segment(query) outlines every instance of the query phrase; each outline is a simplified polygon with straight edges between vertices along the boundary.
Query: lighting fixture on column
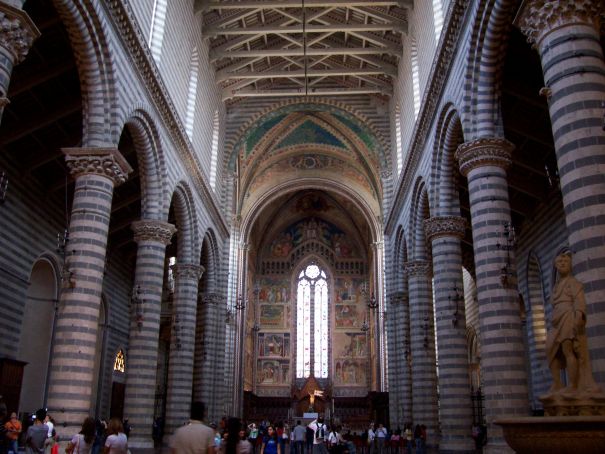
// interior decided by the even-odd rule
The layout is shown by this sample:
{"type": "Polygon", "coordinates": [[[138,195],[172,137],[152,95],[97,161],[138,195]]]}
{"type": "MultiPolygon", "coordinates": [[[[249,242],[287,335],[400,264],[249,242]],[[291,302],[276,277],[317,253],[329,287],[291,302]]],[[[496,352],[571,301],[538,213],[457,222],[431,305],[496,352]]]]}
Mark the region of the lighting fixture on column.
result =
{"type": "Polygon", "coordinates": [[[453,295],[448,295],[448,300],[453,307],[453,314],[452,323],[454,327],[458,324],[459,303],[464,301],[464,297],[461,294],[456,285],[453,289],[453,295]]]}
{"type": "Polygon", "coordinates": [[[143,305],[145,301],[141,296],[141,290],[140,285],[135,285],[132,290],[131,295],[131,301],[134,315],[138,330],[140,331],[142,328],[144,315],[143,317],[143,305]]]}
{"type": "Polygon", "coordinates": [[[510,252],[515,247],[516,239],[514,226],[509,222],[505,222],[503,225],[502,235],[504,239],[504,244],[497,243],[497,248],[507,252],[505,265],[501,269],[500,278],[502,286],[507,287],[513,284],[510,280],[514,277],[511,261],[510,252]]]}
{"type": "Polygon", "coordinates": [[[367,318],[364,318],[364,320],[360,328],[362,332],[366,333],[368,332],[370,328],[368,323],[367,318]]]}
{"type": "MultiPolygon", "coordinates": [[[[66,227],[63,232],[57,234],[57,245],[56,249],[57,253],[61,255],[62,260],[61,281],[63,288],[73,288],[75,285],[75,281],[73,272],[69,268],[67,264],[68,246],[70,240],[69,237],[69,231],[66,227]]],[[[72,251],[73,254],[76,251],[72,251]]]]}
{"type": "Polygon", "coordinates": [[[373,293],[370,296],[370,297],[367,302],[367,305],[369,309],[374,310],[378,307],[378,303],[373,293]]]}
{"type": "Polygon", "coordinates": [[[423,320],[424,339],[423,344],[425,349],[427,349],[429,345],[429,340],[428,336],[429,330],[429,319],[428,314],[426,314],[423,319],[423,320]]]}
{"type": "Polygon", "coordinates": [[[9,179],[8,180],[8,175],[5,170],[0,170],[0,204],[2,204],[5,202],[8,185],[9,179]]]}
{"type": "Polygon", "coordinates": [[[232,308],[228,308],[226,309],[225,318],[225,323],[230,325],[233,320],[234,312],[232,308]]]}
{"type": "Polygon", "coordinates": [[[247,300],[241,296],[239,296],[236,301],[235,306],[235,308],[239,311],[244,310],[248,301],[247,300]]]}

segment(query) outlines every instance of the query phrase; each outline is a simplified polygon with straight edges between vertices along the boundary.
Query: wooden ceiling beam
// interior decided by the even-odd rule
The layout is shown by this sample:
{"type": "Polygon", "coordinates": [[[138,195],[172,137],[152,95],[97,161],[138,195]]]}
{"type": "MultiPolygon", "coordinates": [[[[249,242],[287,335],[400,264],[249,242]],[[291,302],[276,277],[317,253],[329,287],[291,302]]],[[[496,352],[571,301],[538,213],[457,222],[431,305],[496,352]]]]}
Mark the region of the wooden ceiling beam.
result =
{"type": "MultiPolygon", "coordinates": [[[[376,55],[387,54],[397,56],[401,56],[401,48],[393,46],[389,47],[341,47],[319,48],[307,48],[306,53],[307,56],[339,55],[359,56],[357,55],[376,55]]],[[[265,57],[296,56],[305,56],[304,48],[300,47],[298,48],[286,49],[280,48],[262,49],[264,48],[236,51],[224,51],[222,52],[210,51],[210,61],[213,62],[222,58],[242,58],[265,57]]]]}
{"type": "Polygon", "coordinates": [[[303,70],[284,70],[278,71],[274,70],[264,71],[250,71],[229,73],[217,80],[218,82],[222,82],[228,79],[255,79],[255,80],[271,78],[308,77],[322,77],[355,76],[368,76],[385,75],[385,69],[366,68],[360,69],[343,68],[341,69],[326,69],[318,70],[312,69],[308,70],[306,74],[303,70]]]}
{"type": "MultiPolygon", "coordinates": [[[[301,8],[301,0],[272,0],[258,1],[244,0],[240,1],[226,0],[215,1],[205,0],[196,0],[194,7],[194,12],[228,9],[253,9],[258,8],[267,9],[290,8],[301,8]]],[[[317,0],[305,0],[305,8],[320,7],[352,7],[375,6],[397,6],[403,8],[409,8],[413,6],[413,0],[372,0],[362,1],[340,0],[332,0],[328,2],[317,0]]]]}
{"type": "Polygon", "coordinates": [[[211,27],[205,30],[206,37],[215,37],[220,35],[227,36],[256,35],[255,36],[266,34],[302,34],[304,30],[307,33],[339,32],[352,33],[375,32],[391,31],[405,33],[407,28],[398,23],[374,24],[348,23],[350,24],[307,25],[303,28],[303,24],[286,26],[276,26],[269,24],[259,26],[243,28],[239,27],[235,28],[229,28],[211,27]]]}
{"type": "Polygon", "coordinates": [[[371,94],[393,95],[389,91],[376,87],[352,88],[337,88],[309,88],[308,93],[305,92],[304,88],[296,89],[261,89],[259,90],[245,89],[228,93],[226,97],[224,92],[223,100],[226,100],[239,97],[264,97],[287,96],[331,96],[348,95],[371,94]]]}

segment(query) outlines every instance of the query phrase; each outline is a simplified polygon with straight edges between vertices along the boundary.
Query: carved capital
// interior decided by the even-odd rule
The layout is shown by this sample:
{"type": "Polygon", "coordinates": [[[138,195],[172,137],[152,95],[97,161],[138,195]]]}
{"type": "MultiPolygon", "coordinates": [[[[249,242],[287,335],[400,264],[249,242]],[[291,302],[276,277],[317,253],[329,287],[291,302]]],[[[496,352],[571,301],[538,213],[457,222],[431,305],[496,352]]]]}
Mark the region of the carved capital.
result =
{"type": "Polygon", "coordinates": [[[466,229],[467,222],[463,217],[455,216],[435,216],[428,219],[424,220],[424,225],[425,235],[428,241],[431,241],[437,238],[444,237],[449,237],[464,238],[466,229]]]}
{"type": "Polygon", "coordinates": [[[455,154],[455,159],[459,161],[460,172],[466,177],[471,170],[479,167],[488,166],[497,166],[506,169],[511,165],[511,155],[514,148],[513,144],[505,139],[501,138],[480,138],[461,144],[458,148],[455,154]]]}
{"type": "Polygon", "coordinates": [[[81,176],[94,174],[103,176],[113,180],[115,187],[125,182],[132,169],[125,159],[117,149],[109,148],[63,148],[62,150],[65,156],[66,163],[73,177],[77,178],[81,176]]]}
{"type": "Polygon", "coordinates": [[[40,32],[26,12],[20,9],[16,8],[4,3],[0,3],[0,45],[10,51],[14,58],[13,65],[21,62],[26,56],[34,41],[40,36],[40,32]]]}
{"type": "Polygon", "coordinates": [[[182,264],[176,264],[172,267],[174,275],[177,279],[181,278],[194,280],[199,281],[201,278],[205,269],[202,265],[182,264]]]}
{"type": "Polygon", "coordinates": [[[403,267],[404,273],[408,276],[428,276],[430,273],[430,262],[423,260],[414,260],[416,261],[411,261],[403,263],[403,267]]]}
{"type": "Polygon", "coordinates": [[[145,241],[156,241],[169,246],[172,237],[177,230],[173,224],[155,220],[140,220],[138,221],[134,221],[131,225],[131,229],[134,233],[134,238],[136,242],[145,241]]]}
{"type": "Polygon", "coordinates": [[[539,43],[542,38],[554,29],[567,25],[580,23],[589,24],[596,28],[602,11],[602,2],[598,0],[560,0],[556,1],[548,0],[524,0],[513,23],[527,36],[529,42],[533,44],[539,43]]]}

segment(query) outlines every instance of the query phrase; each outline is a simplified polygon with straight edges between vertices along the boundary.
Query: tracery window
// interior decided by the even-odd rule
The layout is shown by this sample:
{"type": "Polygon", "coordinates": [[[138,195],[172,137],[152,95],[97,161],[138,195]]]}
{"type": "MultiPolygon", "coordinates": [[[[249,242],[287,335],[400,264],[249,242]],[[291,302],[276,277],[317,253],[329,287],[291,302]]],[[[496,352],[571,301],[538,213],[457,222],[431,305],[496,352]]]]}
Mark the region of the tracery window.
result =
{"type": "Polygon", "coordinates": [[[313,370],[314,377],[324,378],[328,376],[328,349],[329,345],[328,304],[328,283],[326,273],[317,264],[310,264],[298,275],[297,292],[297,340],[296,373],[297,378],[304,378],[309,376],[313,370]]]}

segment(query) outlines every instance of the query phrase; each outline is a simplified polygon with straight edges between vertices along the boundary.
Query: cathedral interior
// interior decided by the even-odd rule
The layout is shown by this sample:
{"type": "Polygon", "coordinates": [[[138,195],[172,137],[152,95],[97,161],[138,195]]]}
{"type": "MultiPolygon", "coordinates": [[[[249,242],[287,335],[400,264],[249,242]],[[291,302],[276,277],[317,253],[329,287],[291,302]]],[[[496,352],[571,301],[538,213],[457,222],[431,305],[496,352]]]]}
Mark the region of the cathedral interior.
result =
{"type": "Polygon", "coordinates": [[[572,251],[574,277],[583,284],[585,329],[589,356],[582,359],[598,384],[605,385],[605,66],[601,1],[483,0],[297,1],[237,0],[0,0],[0,382],[0,392],[9,410],[25,418],[41,406],[49,409],[61,438],[76,432],[85,416],[127,418],[132,426],[128,444],[133,448],[152,448],[154,421],[162,420],[166,436],[188,420],[191,401],[204,401],[210,422],[231,415],[250,421],[292,421],[312,412],[361,432],[373,420],[395,430],[409,423],[426,425],[430,449],[446,452],[475,452],[471,427],[484,425],[488,434],[486,452],[508,452],[498,419],[546,414],[542,398],[552,387],[548,334],[553,328],[554,288],[559,275],[553,260],[563,251],[572,251]]]}

